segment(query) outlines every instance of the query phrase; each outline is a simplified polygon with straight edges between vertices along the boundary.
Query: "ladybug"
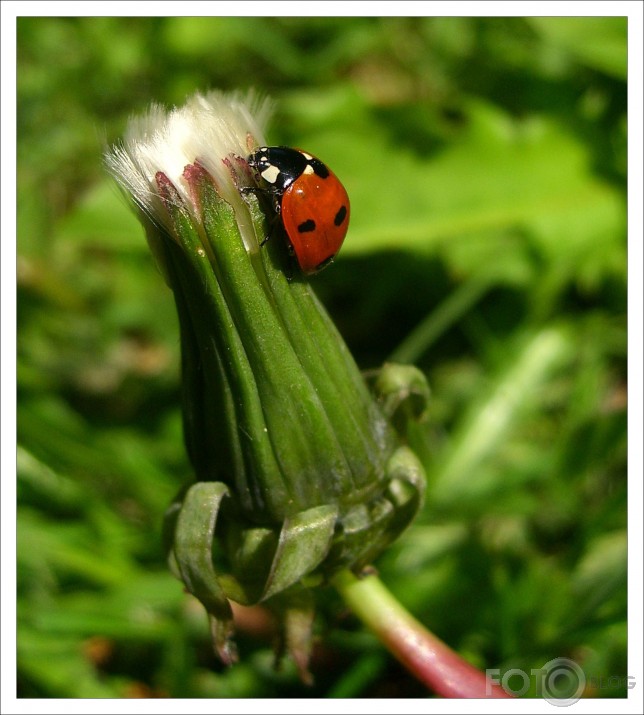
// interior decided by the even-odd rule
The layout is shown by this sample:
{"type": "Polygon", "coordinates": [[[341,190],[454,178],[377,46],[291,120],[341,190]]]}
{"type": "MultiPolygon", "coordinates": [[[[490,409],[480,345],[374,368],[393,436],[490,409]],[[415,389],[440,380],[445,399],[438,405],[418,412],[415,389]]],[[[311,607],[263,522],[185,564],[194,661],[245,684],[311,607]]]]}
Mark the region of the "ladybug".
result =
{"type": "Polygon", "coordinates": [[[249,166],[254,170],[263,189],[273,196],[273,206],[280,217],[292,250],[303,273],[313,275],[330,263],[338,252],[347,233],[350,213],[350,204],[346,190],[334,173],[321,161],[310,154],[295,148],[278,146],[274,147],[259,147],[247,159],[249,166]]]}

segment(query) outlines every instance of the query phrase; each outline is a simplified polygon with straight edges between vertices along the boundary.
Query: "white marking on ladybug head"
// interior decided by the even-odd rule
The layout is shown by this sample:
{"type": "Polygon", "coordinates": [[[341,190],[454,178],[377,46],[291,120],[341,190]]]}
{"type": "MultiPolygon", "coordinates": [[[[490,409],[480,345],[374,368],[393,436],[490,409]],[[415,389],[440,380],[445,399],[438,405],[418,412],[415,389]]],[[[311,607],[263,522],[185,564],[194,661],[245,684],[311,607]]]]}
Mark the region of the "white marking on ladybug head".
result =
{"type": "Polygon", "coordinates": [[[311,164],[307,164],[302,174],[311,175],[315,173],[313,168],[311,164]]]}
{"type": "Polygon", "coordinates": [[[261,173],[262,178],[269,184],[275,184],[280,173],[281,173],[278,167],[274,165],[270,164],[261,173]]]}
{"type": "Polygon", "coordinates": [[[299,152],[309,161],[313,159],[313,156],[302,151],[303,152],[299,152]]]}

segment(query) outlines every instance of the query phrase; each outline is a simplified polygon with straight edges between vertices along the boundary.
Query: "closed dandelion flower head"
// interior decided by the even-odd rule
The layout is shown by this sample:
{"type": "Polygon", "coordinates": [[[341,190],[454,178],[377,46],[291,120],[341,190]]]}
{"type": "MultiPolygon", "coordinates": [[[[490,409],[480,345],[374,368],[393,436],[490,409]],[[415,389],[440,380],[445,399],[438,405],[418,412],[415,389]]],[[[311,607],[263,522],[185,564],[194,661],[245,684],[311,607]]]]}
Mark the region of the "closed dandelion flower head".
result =
{"type": "MultiPolygon", "coordinates": [[[[246,605],[264,601],[281,612],[292,655],[305,673],[312,613],[308,588],[329,580],[340,568],[363,569],[408,526],[420,506],[424,485],[423,468],[387,417],[388,404],[400,412],[395,378],[385,380],[387,399],[372,394],[331,320],[302,275],[293,278],[287,240],[275,232],[274,195],[262,188],[250,168],[265,157],[263,129],[271,105],[265,100],[213,92],[192,97],[184,106],[167,112],[156,106],[130,123],[123,142],[107,152],[106,165],[137,206],[151,246],[175,297],[181,334],[184,435],[195,478],[182,489],[168,511],[165,533],[170,566],[209,612],[215,644],[223,660],[232,660],[230,599],[246,605]]],[[[305,168],[325,174],[312,155],[301,153],[305,168]]],[[[347,209],[339,214],[344,232],[347,209]]]]}

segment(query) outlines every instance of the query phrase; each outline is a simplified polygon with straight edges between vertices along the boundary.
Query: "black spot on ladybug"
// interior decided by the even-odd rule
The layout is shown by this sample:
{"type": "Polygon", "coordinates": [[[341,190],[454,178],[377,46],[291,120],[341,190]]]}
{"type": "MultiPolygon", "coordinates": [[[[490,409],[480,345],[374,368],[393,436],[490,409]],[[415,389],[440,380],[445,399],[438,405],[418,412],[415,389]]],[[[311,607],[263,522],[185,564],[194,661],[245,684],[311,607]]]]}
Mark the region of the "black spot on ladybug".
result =
{"type": "Polygon", "coordinates": [[[316,230],[316,225],[314,219],[309,219],[298,225],[297,229],[299,233],[303,233],[312,232],[316,230]]]}
{"type": "Polygon", "coordinates": [[[347,214],[347,208],[343,204],[336,214],[334,218],[334,222],[335,226],[339,226],[343,223],[346,218],[347,214]]]}
{"type": "Polygon", "coordinates": [[[309,163],[315,174],[321,178],[326,179],[329,175],[329,170],[326,165],[322,162],[316,159],[312,159],[309,163]]]}

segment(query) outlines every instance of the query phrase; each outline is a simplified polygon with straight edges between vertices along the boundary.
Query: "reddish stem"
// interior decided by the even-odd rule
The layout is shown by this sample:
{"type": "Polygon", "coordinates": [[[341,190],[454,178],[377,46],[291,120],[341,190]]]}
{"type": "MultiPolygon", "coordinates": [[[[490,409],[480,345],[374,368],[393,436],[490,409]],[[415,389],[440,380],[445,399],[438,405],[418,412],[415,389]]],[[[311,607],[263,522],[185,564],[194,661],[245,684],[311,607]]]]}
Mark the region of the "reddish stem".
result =
{"type": "Polygon", "coordinates": [[[379,638],[391,653],[413,674],[438,695],[449,698],[507,698],[511,696],[498,685],[462,658],[428,630],[404,609],[376,576],[372,575],[358,580],[351,572],[343,571],[335,577],[334,584],[352,610],[379,638]]]}

